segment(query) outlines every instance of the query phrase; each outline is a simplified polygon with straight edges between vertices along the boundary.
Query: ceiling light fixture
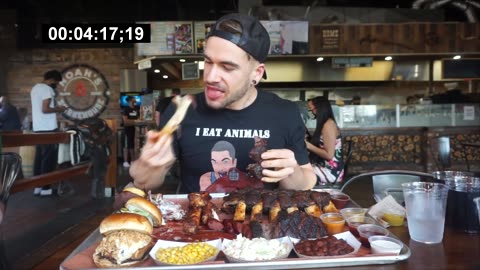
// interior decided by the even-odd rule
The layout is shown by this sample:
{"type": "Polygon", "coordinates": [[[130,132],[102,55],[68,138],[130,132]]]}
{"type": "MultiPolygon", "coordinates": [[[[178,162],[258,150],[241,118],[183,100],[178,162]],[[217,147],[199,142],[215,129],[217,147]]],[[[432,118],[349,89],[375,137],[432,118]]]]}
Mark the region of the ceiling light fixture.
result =
{"type": "Polygon", "coordinates": [[[324,58],[323,57],[319,57],[315,60],[318,62],[320,62],[324,60],[324,58]]]}
{"type": "Polygon", "coordinates": [[[163,75],[164,80],[165,79],[168,79],[168,75],[163,75]]]}
{"type": "Polygon", "coordinates": [[[461,59],[461,55],[456,55],[452,58],[455,60],[461,59]]]}
{"type": "Polygon", "coordinates": [[[155,69],[154,72],[156,73],[160,73],[160,70],[159,69],[155,69]]]}
{"type": "Polygon", "coordinates": [[[183,63],[184,62],[186,62],[186,60],[184,59],[179,59],[179,61],[183,63]]]}
{"type": "Polygon", "coordinates": [[[392,56],[386,56],[384,59],[387,61],[391,61],[393,59],[392,56]]]}

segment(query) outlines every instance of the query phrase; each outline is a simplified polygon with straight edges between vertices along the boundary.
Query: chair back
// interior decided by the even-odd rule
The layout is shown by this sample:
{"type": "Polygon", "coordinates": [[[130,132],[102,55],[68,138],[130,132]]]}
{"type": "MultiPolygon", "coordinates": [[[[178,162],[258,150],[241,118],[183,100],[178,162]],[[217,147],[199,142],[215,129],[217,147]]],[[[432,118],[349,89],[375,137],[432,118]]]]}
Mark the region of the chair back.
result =
{"type": "Polygon", "coordinates": [[[4,153],[0,153],[0,199],[2,202],[6,202],[10,194],[10,190],[20,170],[22,160],[19,154],[12,152],[6,152],[4,153]]]}
{"type": "Polygon", "coordinates": [[[419,181],[422,179],[418,176],[414,175],[400,174],[384,174],[380,175],[376,175],[372,176],[372,180],[374,196],[375,201],[377,202],[381,200],[388,195],[392,195],[397,202],[401,204],[404,202],[403,192],[402,188],[402,184],[405,183],[419,181]]]}

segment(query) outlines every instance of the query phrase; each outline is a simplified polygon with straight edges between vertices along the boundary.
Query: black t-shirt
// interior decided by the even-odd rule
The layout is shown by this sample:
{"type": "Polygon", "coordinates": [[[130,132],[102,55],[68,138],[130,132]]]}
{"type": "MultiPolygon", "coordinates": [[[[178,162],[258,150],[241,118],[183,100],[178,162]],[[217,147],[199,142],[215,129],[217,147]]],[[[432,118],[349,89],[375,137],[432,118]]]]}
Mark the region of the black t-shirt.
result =
{"type": "MultiPolygon", "coordinates": [[[[236,168],[245,172],[247,165],[254,162],[249,157],[249,152],[254,146],[254,136],[266,138],[268,142],[267,149],[277,149],[288,148],[294,152],[298,164],[303,165],[309,163],[308,154],[304,140],[305,129],[297,105],[290,101],[282,99],[276,95],[268,92],[258,91],[258,95],[255,101],[248,107],[242,110],[231,110],[227,109],[215,110],[207,106],[204,93],[195,95],[196,103],[195,108],[190,107],[185,118],[176,134],[175,149],[181,166],[182,192],[195,192],[200,190],[199,179],[205,173],[213,171],[211,160],[211,148],[219,141],[226,141],[232,144],[236,150],[235,158],[237,159],[236,168]]],[[[163,127],[174,112],[176,106],[169,106],[165,112],[165,117],[161,118],[160,126],[163,127]]]]}
{"type": "MultiPolygon", "coordinates": [[[[127,106],[128,107],[124,107],[122,113],[123,116],[127,116],[127,119],[134,120],[135,120],[139,119],[140,115],[140,111],[138,107],[137,106],[133,107],[127,106]]],[[[132,126],[125,126],[124,124],[124,129],[133,129],[136,127],[132,126]]]]}

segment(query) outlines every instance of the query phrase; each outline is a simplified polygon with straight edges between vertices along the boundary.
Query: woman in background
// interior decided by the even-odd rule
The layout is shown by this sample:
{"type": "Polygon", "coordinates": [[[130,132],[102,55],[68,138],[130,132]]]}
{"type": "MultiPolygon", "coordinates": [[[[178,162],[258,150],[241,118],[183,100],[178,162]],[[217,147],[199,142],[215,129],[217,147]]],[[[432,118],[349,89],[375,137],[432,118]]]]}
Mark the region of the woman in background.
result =
{"type": "Polygon", "coordinates": [[[308,100],[308,106],[310,111],[315,115],[316,121],[316,127],[311,139],[311,141],[306,141],[307,148],[310,153],[310,159],[319,182],[317,183],[320,185],[333,184],[343,181],[344,167],[342,152],[342,143],[340,131],[338,127],[330,104],[327,98],[319,96],[312,99],[308,100]]]}

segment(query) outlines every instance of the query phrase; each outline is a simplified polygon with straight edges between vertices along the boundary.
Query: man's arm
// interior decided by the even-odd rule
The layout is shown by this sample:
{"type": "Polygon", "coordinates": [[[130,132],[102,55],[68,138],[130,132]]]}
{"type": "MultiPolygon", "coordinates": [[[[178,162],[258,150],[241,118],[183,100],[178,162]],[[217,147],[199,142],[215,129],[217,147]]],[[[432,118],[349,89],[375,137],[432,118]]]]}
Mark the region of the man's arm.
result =
{"type": "Polygon", "coordinates": [[[61,105],[56,107],[52,108],[49,106],[51,101],[51,98],[46,99],[42,100],[42,112],[45,113],[61,113],[65,111],[66,109],[66,107],[61,105]]]}
{"type": "Polygon", "coordinates": [[[313,188],[315,186],[317,179],[312,166],[310,163],[308,164],[296,166],[293,174],[279,182],[280,187],[284,189],[291,189],[304,190],[313,188]]]}

